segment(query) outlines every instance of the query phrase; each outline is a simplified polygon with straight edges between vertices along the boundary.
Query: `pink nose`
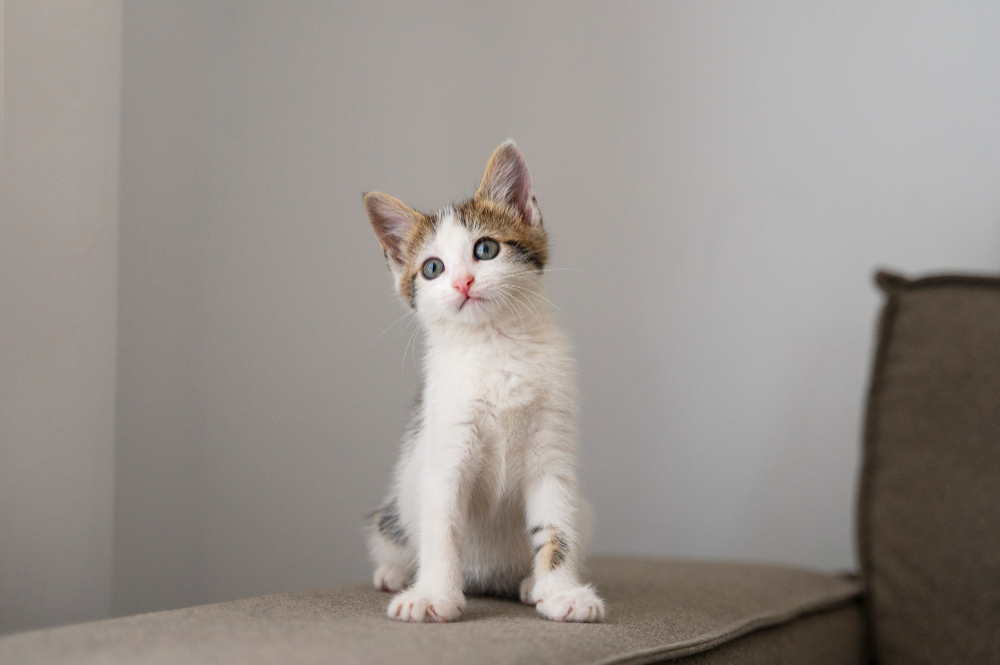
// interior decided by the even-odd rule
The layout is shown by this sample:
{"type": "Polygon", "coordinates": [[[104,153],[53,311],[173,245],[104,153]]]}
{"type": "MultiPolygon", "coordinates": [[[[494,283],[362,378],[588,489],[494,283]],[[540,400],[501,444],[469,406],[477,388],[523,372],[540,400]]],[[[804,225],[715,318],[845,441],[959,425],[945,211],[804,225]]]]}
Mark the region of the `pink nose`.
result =
{"type": "Polygon", "coordinates": [[[452,284],[454,288],[468,298],[472,282],[474,281],[474,277],[470,275],[459,275],[452,279],[452,284]]]}

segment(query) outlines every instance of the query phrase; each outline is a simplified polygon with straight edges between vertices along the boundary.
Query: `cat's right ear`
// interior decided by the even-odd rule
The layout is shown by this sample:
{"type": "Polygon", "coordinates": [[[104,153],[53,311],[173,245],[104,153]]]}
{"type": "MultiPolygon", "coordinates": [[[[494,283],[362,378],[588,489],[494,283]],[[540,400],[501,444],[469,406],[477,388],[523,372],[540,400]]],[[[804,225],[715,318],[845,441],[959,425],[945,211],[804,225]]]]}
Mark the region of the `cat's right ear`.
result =
{"type": "Polygon", "coordinates": [[[364,204],[371,224],[377,236],[391,267],[395,271],[405,265],[405,243],[410,231],[422,215],[394,197],[377,192],[368,192],[363,195],[364,204]]]}

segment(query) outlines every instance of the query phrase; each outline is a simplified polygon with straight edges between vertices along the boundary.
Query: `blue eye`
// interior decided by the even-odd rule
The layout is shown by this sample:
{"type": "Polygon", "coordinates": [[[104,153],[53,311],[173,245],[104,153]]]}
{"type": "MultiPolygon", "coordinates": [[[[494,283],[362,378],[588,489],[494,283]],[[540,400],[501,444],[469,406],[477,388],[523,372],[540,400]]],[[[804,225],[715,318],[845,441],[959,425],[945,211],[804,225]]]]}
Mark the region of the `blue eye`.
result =
{"type": "Polygon", "coordinates": [[[444,272],[444,264],[439,258],[429,258],[424,263],[421,271],[424,277],[428,280],[432,280],[438,277],[444,272]]]}
{"type": "Polygon", "coordinates": [[[497,256],[500,248],[497,242],[489,238],[485,238],[478,241],[474,248],[474,255],[477,260],[491,260],[497,256]]]}

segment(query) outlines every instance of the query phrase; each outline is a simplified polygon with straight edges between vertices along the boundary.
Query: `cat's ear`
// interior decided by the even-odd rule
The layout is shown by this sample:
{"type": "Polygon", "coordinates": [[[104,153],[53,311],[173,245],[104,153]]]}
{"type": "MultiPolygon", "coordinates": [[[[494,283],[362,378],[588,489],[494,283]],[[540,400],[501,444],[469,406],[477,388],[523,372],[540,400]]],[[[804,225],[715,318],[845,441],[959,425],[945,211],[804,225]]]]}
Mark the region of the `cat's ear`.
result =
{"type": "Polygon", "coordinates": [[[395,270],[405,265],[405,242],[413,226],[421,219],[422,215],[394,197],[377,192],[368,192],[363,195],[364,204],[371,224],[387,257],[391,263],[391,267],[395,270]]]}
{"type": "Polygon", "coordinates": [[[476,194],[476,198],[498,201],[514,207],[527,225],[540,224],[541,216],[534,194],[527,166],[522,154],[513,141],[509,140],[495,150],[488,164],[481,184],[476,194]]]}

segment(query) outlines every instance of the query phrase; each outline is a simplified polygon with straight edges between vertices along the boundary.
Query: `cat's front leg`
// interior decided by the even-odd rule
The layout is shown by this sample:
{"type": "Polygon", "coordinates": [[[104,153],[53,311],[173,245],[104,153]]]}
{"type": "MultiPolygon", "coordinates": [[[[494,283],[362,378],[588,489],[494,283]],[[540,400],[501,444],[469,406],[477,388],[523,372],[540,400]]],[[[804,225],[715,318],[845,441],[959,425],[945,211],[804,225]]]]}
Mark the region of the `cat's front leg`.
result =
{"type": "Polygon", "coordinates": [[[578,573],[578,563],[582,557],[581,542],[578,533],[575,483],[572,478],[544,472],[528,484],[526,495],[527,526],[534,550],[533,573],[521,585],[521,601],[531,605],[546,618],[557,621],[594,622],[604,619],[604,604],[591,584],[581,584],[578,573]]]}
{"type": "Polygon", "coordinates": [[[399,593],[390,603],[388,610],[389,617],[396,620],[412,622],[445,622],[457,620],[466,604],[462,588],[461,551],[469,499],[469,488],[474,456],[470,449],[473,439],[470,432],[459,429],[441,435],[435,439],[436,447],[427,457],[420,474],[419,560],[416,579],[412,587],[399,593]]]}

